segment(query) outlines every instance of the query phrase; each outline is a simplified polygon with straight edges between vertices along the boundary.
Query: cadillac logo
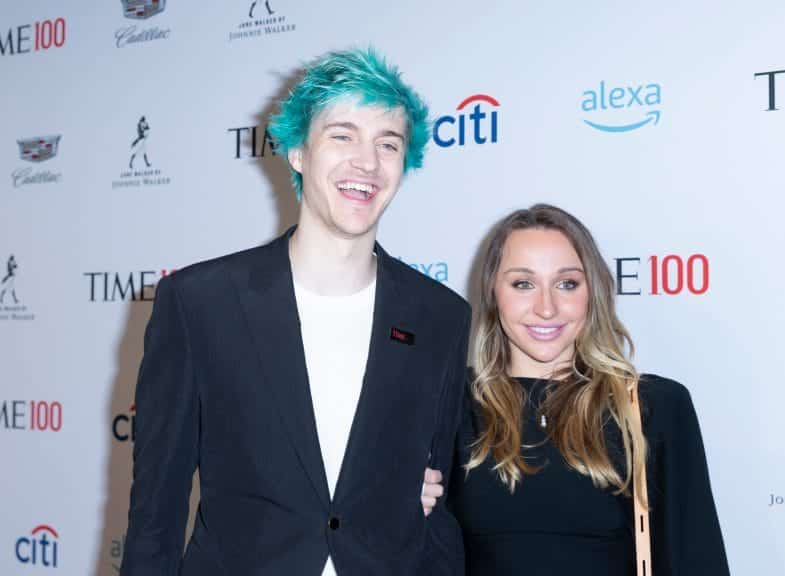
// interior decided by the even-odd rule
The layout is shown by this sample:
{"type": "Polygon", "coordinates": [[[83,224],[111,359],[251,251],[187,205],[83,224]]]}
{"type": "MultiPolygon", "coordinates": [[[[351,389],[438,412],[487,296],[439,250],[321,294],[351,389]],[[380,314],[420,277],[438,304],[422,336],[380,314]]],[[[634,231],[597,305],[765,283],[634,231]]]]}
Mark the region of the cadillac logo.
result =
{"type": "Polygon", "coordinates": [[[159,13],[165,9],[166,0],[121,0],[123,5],[124,13],[125,17],[135,19],[146,19],[159,13]]]}
{"type": "Polygon", "coordinates": [[[61,138],[61,134],[54,136],[48,136],[17,140],[19,147],[21,159],[32,162],[42,162],[56,156],[59,142],[61,138]]]}

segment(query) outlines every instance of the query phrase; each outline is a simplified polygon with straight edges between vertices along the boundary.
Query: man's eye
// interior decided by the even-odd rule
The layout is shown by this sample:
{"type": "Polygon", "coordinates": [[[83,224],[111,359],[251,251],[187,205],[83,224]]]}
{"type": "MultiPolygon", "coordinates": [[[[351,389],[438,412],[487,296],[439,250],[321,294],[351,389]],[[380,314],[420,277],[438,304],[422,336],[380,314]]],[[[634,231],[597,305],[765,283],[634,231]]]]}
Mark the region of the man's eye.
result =
{"type": "Polygon", "coordinates": [[[393,152],[397,152],[399,149],[398,145],[394,143],[386,142],[384,142],[379,145],[384,149],[393,152]]]}
{"type": "Polygon", "coordinates": [[[334,140],[341,141],[349,141],[350,139],[349,135],[343,134],[335,134],[330,137],[334,140]]]}

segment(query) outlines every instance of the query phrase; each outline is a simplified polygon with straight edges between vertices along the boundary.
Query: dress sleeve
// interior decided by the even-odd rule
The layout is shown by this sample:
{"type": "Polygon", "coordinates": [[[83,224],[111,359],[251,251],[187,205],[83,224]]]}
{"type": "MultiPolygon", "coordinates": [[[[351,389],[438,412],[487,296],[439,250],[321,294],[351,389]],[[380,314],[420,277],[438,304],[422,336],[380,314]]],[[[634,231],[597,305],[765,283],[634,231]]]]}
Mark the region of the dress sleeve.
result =
{"type": "Polygon", "coordinates": [[[650,448],[654,456],[650,477],[654,476],[655,483],[650,489],[650,497],[653,541],[652,546],[653,576],[693,576],[697,575],[730,576],[722,535],[711,488],[704,447],[696,413],[689,393],[685,387],[672,381],[663,381],[668,391],[663,396],[661,407],[651,414],[653,419],[661,420],[656,424],[663,431],[658,439],[650,439],[650,448]]]}

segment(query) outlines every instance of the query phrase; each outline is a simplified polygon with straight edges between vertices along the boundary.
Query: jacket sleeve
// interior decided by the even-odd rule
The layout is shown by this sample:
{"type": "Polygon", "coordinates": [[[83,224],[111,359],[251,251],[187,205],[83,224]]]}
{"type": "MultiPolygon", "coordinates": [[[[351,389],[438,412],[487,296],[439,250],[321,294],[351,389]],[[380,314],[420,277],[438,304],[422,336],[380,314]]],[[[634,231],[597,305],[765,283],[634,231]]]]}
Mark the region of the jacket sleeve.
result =
{"type": "Polygon", "coordinates": [[[698,574],[710,574],[714,576],[729,576],[729,569],[717,513],[712,493],[703,442],[696,413],[688,391],[683,386],[670,382],[676,386],[663,410],[668,421],[664,422],[662,443],[655,463],[658,480],[652,500],[653,572],[656,576],[692,576],[698,574]]]}
{"type": "Polygon", "coordinates": [[[177,292],[174,277],[166,277],[158,285],[152,316],[145,331],[144,354],[137,382],[133,479],[130,498],[129,520],[124,556],[120,572],[121,576],[176,576],[182,556],[192,478],[197,465],[198,429],[198,401],[193,370],[193,364],[182,302],[177,292]]]}
{"type": "Polygon", "coordinates": [[[465,383],[468,337],[471,319],[470,309],[466,306],[463,310],[463,317],[460,323],[460,331],[452,353],[440,404],[440,409],[437,428],[431,452],[430,468],[442,471],[445,494],[437,500],[437,504],[426,520],[426,536],[424,553],[419,572],[419,576],[464,576],[464,553],[461,530],[454,516],[446,509],[447,491],[450,481],[456,434],[462,411],[465,383]]]}

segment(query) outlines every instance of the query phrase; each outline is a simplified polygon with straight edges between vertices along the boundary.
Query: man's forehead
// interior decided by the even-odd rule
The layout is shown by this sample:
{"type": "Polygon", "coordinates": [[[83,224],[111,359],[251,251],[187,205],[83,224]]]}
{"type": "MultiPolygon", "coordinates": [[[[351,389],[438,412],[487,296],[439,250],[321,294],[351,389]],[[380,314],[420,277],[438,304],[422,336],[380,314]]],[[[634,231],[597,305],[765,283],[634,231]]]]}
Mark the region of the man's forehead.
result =
{"type": "Polygon", "coordinates": [[[357,98],[343,99],[328,105],[313,118],[311,124],[311,131],[318,129],[323,129],[327,126],[337,124],[352,125],[360,129],[372,128],[381,129],[389,129],[405,133],[406,123],[406,113],[403,107],[399,106],[391,107],[381,104],[372,103],[364,104],[357,98]]]}

